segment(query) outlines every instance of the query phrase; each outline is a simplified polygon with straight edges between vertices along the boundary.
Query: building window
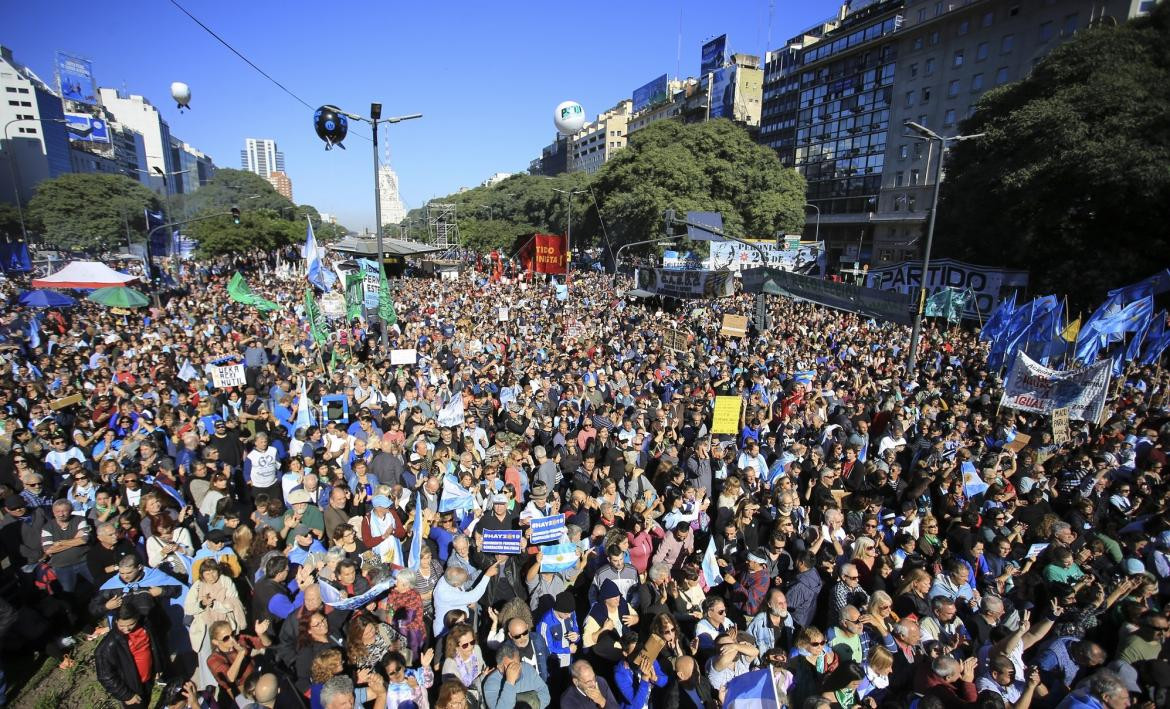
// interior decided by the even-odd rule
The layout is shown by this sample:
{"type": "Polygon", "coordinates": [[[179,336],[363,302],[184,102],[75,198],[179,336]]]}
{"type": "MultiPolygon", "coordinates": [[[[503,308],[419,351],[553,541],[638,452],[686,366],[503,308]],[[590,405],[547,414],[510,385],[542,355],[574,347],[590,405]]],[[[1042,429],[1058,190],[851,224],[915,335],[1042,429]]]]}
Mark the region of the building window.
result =
{"type": "Polygon", "coordinates": [[[1014,47],[1014,34],[1005,34],[1001,40],[1001,48],[1000,50],[1001,54],[1006,54],[1012,51],[1014,47]]]}
{"type": "Polygon", "coordinates": [[[915,91],[910,91],[905,93],[905,106],[910,107],[914,105],[915,91]]]}
{"type": "Polygon", "coordinates": [[[929,102],[931,94],[931,87],[923,87],[921,90],[921,102],[924,104],[929,102]]]}
{"type": "Polygon", "coordinates": [[[1009,16],[1012,17],[1018,16],[1020,9],[1020,5],[1013,5],[1009,10],[1009,16]]]}
{"type": "Polygon", "coordinates": [[[982,42],[978,44],[976,52],[976,61],[980,61],[984,60],[988,57],[989,51],[989,42],[982,42]]]}
{"type": "Polygon", "coordinates": [[[939,16],[939,15],[943,14],[944,9],[943,8],[943,2],[940,1],[935,3],[935,16],[939,16]]]}
{"type": "Polygon", "coordinates": [[[984,76],[981,72],[971,77],[971,91],[981,91],[983,88],[984,80],[984,76]]]}
{"type": "Polygon", "coordinates": [[[981,26],[984,28],[991,27],[994,21],[994,11],[989,11],[983,15],[981,22],[981,26]]]}
{"type": "Polygon", "coordinates": [[[955,109],[949,109],[945,111],[944,120],[944,126],[949,127],[954,125],[956,121],[956,113],[955,109]]]}
{"type": "Polygon", "coordinates": [[[927,114],[920,114],[918,117],[917,123],[925,127],[929,126],[928,125],[928,119],[927,114]]]}
{"type": "Polygon", "coordinates": [[[907,200],[908,211],[914,212],[916,205],[916,196],[913,194],[909,194],[907,200]]]}
{"type": "Polygon", "coordinates": [[[1074,13],[1074,14],[1069,15],[1064,19],[1063,36],[1070,37],[1075,34],[1079,26],[1079,19],[1078,14],[1074,13]]]}
{"type": "Polygon", "coordinates": [[[941,39],[940,33],[936,30],[937,31],[932,32],[930,36],[930,45],[933,46],[937,45],[941,39]]]}
{"type": "Polygon", "coordinates": [[[1001,67],[997,70],[996,79],[996,85],[1001,85],[1007,83],[1009,74],[1009,68],[1005,66],[1006,67],[1001,67]]]}
{"type": "Polygon", "coordinates": [[[924,45],[924,41],[922,37],[918,37],[914,39],[914,40],[912,49],[916,51],[922,49],[924,45]]]}
{"type": "Polygon", "coordinates": [[[903,186],[904,182],[905,176],[903,171],[897,171],[895,174],[895,187],[899,187],[903,186]]]}
{"type": "Polygon", "coordinates": [[[911,78],[917,77],[918,73],[918,63],[913,63],[909,65],[909,72],[911,78]]]}
{"type": "Polygon", "coordinates": [[[17,91],[16,87],[6,87],[6,91],[10,93],[17,93],[17,91]]]}
{"type": "Polygon", "coordinates": [[[952,98],[957,96],[960,90],[960,81],[957,79],[949,81],[948,87],[947,96],[952,98]]]}
{"type": "Polygon", "coordinates": [[[920,141],[916,141],[914,144],[913,155],[914,153],[914,158],[919,159],[922,157],[922,149],[923,143],[920,141]]]}
{"type": "Polygon", "coordinates": [[[1051,40],[1055,33],[1054,24],[1052,21],[1048,21],[1041,24],[1039,28],[1039,41],[1043,43],[1051,40]]]}
{"type": "Polygon", "coordinates": [[[964,20],[959,23],[957,30],[957,35],[962,36],[966,35],[969,31],[969,21],[964,20]]]}
{"type": "Polygon", "coordinates": [[[908,157],[908,146],[905,144],[899,144],[898,154],[899,158],[904,159],[908,157]]]}
{"type": "Polygon", "coordinates": [[[920,169],[910,169],[910,185],[915,185],[919,184],[920,173],[920,169]]]}
{"type": "Polygon", "coordinates": [[[961,67],[964,62],[964,51],[960,49],[961,50],[956,50],[953,54],[953,59],[952,63],[953,67],[961,67]]]}
{"type": "Polygon", "coordinates": [[[923,8],[918,10],[918,17],[917,21],[920,23],[925,22],[926,18],[926,10],[927,9],[923,8]]]}
{"type": "Polygon", "coordinates": [[[924,69],[924,73],[927,77],[934,73],[935,65],[935,58],[928,58],[925,62],[924,69]]]}

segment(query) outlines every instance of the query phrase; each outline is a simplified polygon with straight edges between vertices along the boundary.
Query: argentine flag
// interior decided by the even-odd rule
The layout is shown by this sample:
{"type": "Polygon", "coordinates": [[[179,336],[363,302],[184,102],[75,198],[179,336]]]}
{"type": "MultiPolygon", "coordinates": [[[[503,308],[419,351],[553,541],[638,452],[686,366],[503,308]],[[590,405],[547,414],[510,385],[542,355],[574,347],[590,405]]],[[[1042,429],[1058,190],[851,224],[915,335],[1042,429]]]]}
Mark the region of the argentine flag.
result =
{"type": "Polygon", "coordinates": [[[726,693],[722,709],[779,709],[781,705],[778,700],[774,681],[770,667],[737,676],[726,685],[726,693]]]}
{"type": "Polygon", "coordinates": [[[422,527],[423,509],[421,497],[421,491],[416,494],[416,501],[414,513],[414,523],[412,533],[412,539],[407,564],[407,568],[417,570],[419,566],[421,556],[422,534],[422,527]]]}
{"type": "Polygon", "coordinates": [[[982,480],[974,464],[968,461],[961,464],[961,470],[964,488],[964,495],[968,498],[983,494],[990,486],[982,480]]]}
{"type": "Polygon", "coordinates": [[[711,535],[702,563],[702,571],[706,584],[710,589],[722,583],[722,574],[717,562],[714,541],[714,537],[711,535]]]}
{"type": "Polygon", "coordinates": [[[311,402],[308,399],[306,385],[303,378],[300,383],[300,387],[298,395],[298,409],[292,432],[294,435],[299,430],[303,428],[308,428],[312,426],[311,402]]]}
{"type": "Polygon", "coordinates": [[[439,512],[442,513],[454,510],[471,510],[474,506],[474,497],[470,491],[462,487],[452,475],[445,475],[442,492],[439,504],[439,512]]]}
{"type": "Polygon", "coordinates": [[[323,603],[339,610],[347,611],[356,609],[366,605],[390,588],[392,581],[388,579],[373,586],[365,593],[348,598],[343,598],[341,592],[324,580],[318,582],[323,603]]]}
{"type": "Polygon", "coordinates": [[[540,572],[545,573],[554,573],[566,571],[576,566],[578,559],[578,546],[574,543],[569,542],[557,544],[547,545],[541,547],[543,554],[540,572]]]}

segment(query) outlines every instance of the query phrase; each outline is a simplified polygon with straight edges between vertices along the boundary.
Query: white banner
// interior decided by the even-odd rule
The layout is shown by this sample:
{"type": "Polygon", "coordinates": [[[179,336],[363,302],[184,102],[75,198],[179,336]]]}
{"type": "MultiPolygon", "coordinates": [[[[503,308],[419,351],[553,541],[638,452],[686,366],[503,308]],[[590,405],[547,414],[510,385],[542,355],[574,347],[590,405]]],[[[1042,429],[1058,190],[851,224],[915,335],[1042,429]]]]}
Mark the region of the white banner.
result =
{"type": "Polygon", "coordinates": [[[218,366],[210,366],[210,370],[213,386],[217,388],[224,388],[234,386],[245,386],[245,367],[241,364],[218,366]]]}
{"type": "Polygon", "coordinates": [[[815,270],[823,245],[819,242],[799,245],[794,248],[783,247],[771,242],[760,242],[756,244],[759,249],[735,241],[711,242],[709,257],[705,265],[709,270],[729,269],[735,272],[764,265],[781,270],[807,274],[815,270]],[[767,262],[762,264],[760,250],[764,252],[767,262]]]}
{"type": "Polygon", "coordinates": [[[1065,371],[1049,369],[1030,359],[1022,352],[1018,352],[1005,384],[1005,391],[1001,401],[1001,406],[1038,413],[1050,414],[1057,409],[1067,408],[1069,419],[1095,422],[1100,419],[1110,385],[1112,362],[1106,359],[1084,368],[1065,371]]]}
{"type": "Polygon", "coordinates": [[[437,413],[437,423],[441,426],[458,426],[463,422],[464,416],[464,406],[461,391],[452,398],[450,402],[437,413]]]}
{"type": "Polygon", "coordinates": [[[390,365],[411,365],[417,363],[417,351],[414,349],[393,349],[390,354],[390,365]]]}
{"type": "Polygon", "coordinates": [[[734,282],[729,271],[704,271],[653,269],[637,269],[636,274],[636,288],[653,294],[678,298],[714,298],[730,296],[734,291],[734,282]]]}

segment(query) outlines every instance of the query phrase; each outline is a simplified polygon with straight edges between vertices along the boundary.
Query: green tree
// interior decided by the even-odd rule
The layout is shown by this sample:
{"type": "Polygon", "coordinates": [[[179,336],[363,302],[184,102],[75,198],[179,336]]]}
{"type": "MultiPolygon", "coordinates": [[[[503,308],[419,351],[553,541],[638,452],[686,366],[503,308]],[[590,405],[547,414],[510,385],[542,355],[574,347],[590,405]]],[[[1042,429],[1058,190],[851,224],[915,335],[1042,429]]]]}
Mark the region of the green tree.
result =
{"type": "Polygon", "coordinates": [[[947,161],[936,230],[937,252],[977,262],[1023,268],[1031,271],[1031,289],[1040,292],[1066,292],[1079,307],[1091,307],[1111,288],[1146,277],[1165,264],[1170,248],[1170,120],[1170,3],[1158,3],[1150,15],[1119,27],[1100,27],[1083,31],[1036,66],[1028,78],[989,92],[961,128],[962,134],[985,133],[984,138],[955,145],[947,161]]]}
{"type": "Polygon", "coordinates": [[[199,251],[201,255],[214,255],[236,253],[254,249],[271,250],[297,243],[302,243],[305,235],[305,225],[261,212],[242,212],[240,225],[236,225],[230,216],[218,216],[189,224],[186,228],[188,234],[199,241],[199,251]]]}
{"type": "MultiPolygon", "coordinates": [[[[774,239],[780,233],[800,233],[804,223],[805,181],[798,173],[783,166],[774,151],[753,142],[746,130],[725,119],[699,124],[684,124],[673,121],[659,121],[632,135],[629,145],[613,157],[598,172],[593,183],[613,246],[662,235],[664,210],[674,208],[682,218],[688,210],[721,211],[726,232],[746,238],[774,239]]],[[[574,243],[577,230],[574,217],[574,243]]]]}
{"type": "Polygon", "coordinates": [[[125,176],[108,174],[67,174],[40,183],[26,210],[26,218],[44,237],[47,245],[58,248],[97,251],[115,248],[126,243],[128,226],[138,237],[145,233],[145,208],[159,209],[159,201],[155,193],[137,181],[125,176]]]}
{"type": "Polygon", "coordinates": [[[291,201],[279,194],[267,180],[260,176],[248,171],[226,168],[219,168],[209,182],[191,194],[186,201],[187,212],[191,215],[200,215],[217,212],[225,212],[233,206],[237,206],[243,211],[253,212],[266,210],[282,215],[287,219],[293,218],[295,206],[291,201]]]}
{"type": "Polygon", "coordinates": [[[15,206],[7,203],[0,203],[0,234],[7,238],[14,240],[22,235],[20,219],[20,215],[15,206]]]}

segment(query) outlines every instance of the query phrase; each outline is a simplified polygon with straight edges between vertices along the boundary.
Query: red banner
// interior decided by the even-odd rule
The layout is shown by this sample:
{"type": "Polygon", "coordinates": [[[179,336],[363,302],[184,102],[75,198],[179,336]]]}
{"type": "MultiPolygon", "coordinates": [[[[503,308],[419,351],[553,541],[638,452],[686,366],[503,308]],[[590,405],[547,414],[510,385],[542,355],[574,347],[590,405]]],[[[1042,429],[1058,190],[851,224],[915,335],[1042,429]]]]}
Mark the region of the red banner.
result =
{"type": "Polygon", "coordinates": [[[567,254],[565,237],[561,235],[536,234],[533,240],[535,248],[534,270],[539,273],[562,275],[566,273],[567,254]]]}

